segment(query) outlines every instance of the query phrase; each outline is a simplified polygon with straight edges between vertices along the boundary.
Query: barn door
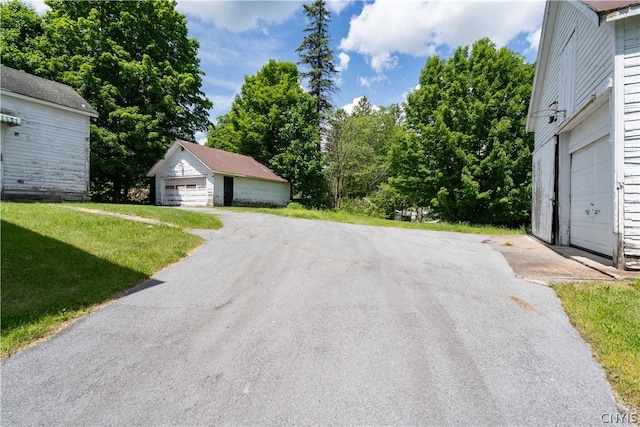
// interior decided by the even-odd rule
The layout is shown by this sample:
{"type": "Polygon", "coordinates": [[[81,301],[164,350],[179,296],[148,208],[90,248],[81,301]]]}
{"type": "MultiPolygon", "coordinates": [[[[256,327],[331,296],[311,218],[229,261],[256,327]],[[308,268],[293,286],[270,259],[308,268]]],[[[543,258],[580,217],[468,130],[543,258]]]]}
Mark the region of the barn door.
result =
{"type": "Polygon", "coordinates": [[[224,198],[223,202],[224,206],[232,206],[233,204],[234,181],[234,177],[224,176],[224,198]]]}
{"type": "Polygon", "coordinates": [[[553,138],[536,150],[533,154],[533,172],[532,217],[532,231],[535,236],[548,243],[554,243],[554,217],[556,204],[555,203],[556,198],[555,187],[556,172],[555,167],[556,140],[553,138]]]}
{"type": "Polygon", "coordinates": [[[560,120],[563,121],[571,117],[574,113],[575,93],[575,86],[576,66],[575,55],[576,49],[575,34],[572,34],[565,47],[561,55],[560,68],[560,80],[558,104],[557,108],[560,110],[564,110],[564,114],[560,114],[560,120]]]}

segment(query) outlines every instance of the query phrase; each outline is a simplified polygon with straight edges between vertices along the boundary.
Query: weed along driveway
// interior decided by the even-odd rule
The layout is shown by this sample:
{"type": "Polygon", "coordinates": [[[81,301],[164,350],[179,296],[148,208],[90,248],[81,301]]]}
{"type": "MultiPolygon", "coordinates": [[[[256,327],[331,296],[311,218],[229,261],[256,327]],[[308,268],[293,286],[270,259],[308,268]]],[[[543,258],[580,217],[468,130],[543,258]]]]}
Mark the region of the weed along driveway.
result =
{"type": "Polygon", "coordinates": [[[2,425],[289,425],[293,424],[450,425],[595,425],[617,412],[615,400],[587,345],[570,325],[552,289],[516,278],[503,256],[491,247],[486,236],[370,227],[244,213],[220,212],[225,225],[220,231],[203,233],[208,242],[181,262],[156,274],[152,280],[81,320],[51,339],[2,361],[2,425]]]}

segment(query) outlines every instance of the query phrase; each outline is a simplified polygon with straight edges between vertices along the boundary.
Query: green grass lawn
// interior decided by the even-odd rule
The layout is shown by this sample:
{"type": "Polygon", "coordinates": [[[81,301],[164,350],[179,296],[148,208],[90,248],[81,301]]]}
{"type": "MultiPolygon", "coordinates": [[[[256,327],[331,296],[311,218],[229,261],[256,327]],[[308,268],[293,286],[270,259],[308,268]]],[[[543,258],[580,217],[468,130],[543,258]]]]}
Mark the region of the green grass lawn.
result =
{"type": "Polygon", "coordinates": [[[574,326],[591,346],[594,356],[606,372],[607,378],[618,396],[635,413],[640,412],[640,280],[621,282],[587,282],[567,284],[555,284],[553,287],[560,298],[563,306],[574,326]]]}
{"type": "Polygon", "coordinates": [[[144,206],[83,204],[82,207],[107,210],[158,219],[178,226],[155,225],[70,209],[68,204],[12,203],[2,202],[0,206],[1,222],[1,356],[5,357],[28,344],[57,330],[66,322],[86,313],[96,306],[108,301],[123,291],[143,281],[159,270],[179,260],[203,242],[200,237],[184,232],[182,228],[221,228],[221,221],[210,215],[196,212],[144,206]]]}
{"type": "Polygon", "coordinates": [[[295,218],[320,220],[361,225],[437,231],[443,231],[480,234],[526,234],[525,228],[515,229],[493,226],[473,225],[466,223],[448,223],[444,222],[430,223],[421,223],[397,221],[367,216],[348,213],[343,211],[323,210],[306,209],[299,207],[271,208],[253,208],[231,207],[225,207],[220,209],[226,209],[243,212],[248,212],[263,213],[295,218]]]}

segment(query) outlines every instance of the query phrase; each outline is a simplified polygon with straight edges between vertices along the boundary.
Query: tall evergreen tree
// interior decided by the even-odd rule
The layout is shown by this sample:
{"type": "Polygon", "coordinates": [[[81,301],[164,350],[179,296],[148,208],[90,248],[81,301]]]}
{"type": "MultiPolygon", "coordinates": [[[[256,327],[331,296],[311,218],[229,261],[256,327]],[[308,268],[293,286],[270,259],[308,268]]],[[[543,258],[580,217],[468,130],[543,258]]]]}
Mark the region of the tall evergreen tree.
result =
{"type": "Polygon", "coordinates": [[[316,99],[316,111],[320,120],[322,119],[322,114],[332,109],[331,96],[338,91],[333,78],[337,73],[333,57],[333,51],[330,47],[330,37],[328,26],[330,19],[330,13],[324,0],[315,0],[311,5],[303,4],[304,12],[309,21],[304,31],[307,35],[304,38],[302,43],[296,50],[299,54],[300,59],[298,64],[308,67],[309,71],[301,72],[301,76],[307,79],[310,92],[316,99]]]}

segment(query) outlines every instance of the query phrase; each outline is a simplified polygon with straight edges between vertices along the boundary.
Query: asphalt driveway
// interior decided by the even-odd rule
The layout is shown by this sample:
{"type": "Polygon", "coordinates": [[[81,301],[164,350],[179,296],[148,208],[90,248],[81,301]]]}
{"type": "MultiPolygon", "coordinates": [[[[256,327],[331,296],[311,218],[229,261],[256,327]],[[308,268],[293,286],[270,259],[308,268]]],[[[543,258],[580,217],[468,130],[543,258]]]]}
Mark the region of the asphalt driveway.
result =
{"type": "Polygon", "coordinates": [[[586,345],[570,325],[552,289],[520,279],[486,236],[379,228],[223,212],[224,229],[204,234],[208,242],[182,262],[161,272],[123,298],[86,317],[52,339],[2,361],[1,425],[254,425],[327,424],[350,425],[598,425],[618,410],[606,380],[586,345]]]}

